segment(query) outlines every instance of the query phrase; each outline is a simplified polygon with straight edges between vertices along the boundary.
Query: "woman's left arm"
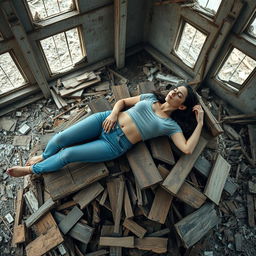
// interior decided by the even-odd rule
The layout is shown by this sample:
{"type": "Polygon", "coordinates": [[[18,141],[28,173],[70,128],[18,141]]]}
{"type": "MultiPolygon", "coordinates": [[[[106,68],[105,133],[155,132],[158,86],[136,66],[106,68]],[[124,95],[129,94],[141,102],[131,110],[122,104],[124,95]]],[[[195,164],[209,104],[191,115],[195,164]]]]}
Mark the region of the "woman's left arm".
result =
{"type": "Polygon", "coordinates": [[[186,154],[192,154],[199,140],[201,132],[203,126],[203,122],[204,112],[201,106],[202,105],[196,105],[193,107],[193,111],[195,112],[197,123],[197,125],[191,136],[190,136],[188,140],[186,140],[183,134],[184,133],[176,133],[170,136],[176,146],[183,152],[186,154]]]}

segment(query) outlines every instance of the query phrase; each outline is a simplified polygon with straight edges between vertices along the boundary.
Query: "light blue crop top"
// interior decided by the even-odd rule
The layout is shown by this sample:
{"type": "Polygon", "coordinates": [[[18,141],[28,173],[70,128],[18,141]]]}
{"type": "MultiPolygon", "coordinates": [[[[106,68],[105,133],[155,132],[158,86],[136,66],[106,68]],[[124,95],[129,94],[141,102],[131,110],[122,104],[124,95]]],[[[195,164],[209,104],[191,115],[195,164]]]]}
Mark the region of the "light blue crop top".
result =
{"type": "Polygon", "coordinates": [[[137,127],[141,135],[143,140],[145,140],[156,137],[164,135],[170,136],[171,135],[178,132],[183,132],[177,122],[170,118],[164,118],[159,116],[154,112],[152,107],[153,103],[158,101],[156,97],[153,93],[147,93],[145,94],[141,94],[140,101],[131,108],[126,111],[133,120],[137,127]]]}

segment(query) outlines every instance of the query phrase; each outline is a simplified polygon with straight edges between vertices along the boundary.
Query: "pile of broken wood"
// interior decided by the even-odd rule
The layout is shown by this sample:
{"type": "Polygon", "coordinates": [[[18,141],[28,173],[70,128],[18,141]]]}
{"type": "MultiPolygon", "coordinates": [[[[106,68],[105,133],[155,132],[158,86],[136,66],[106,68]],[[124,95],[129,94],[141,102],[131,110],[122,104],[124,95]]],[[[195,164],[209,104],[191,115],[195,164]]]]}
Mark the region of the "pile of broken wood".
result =
{"type": "MultiPolygon", "coordinates": [[[[95,256],[108,254],[113,255],[142,255],[147,251],[158,254],[179,255],[179,247],[190,248],[220,222],[216,208],[220,201],[223,190],[232,196],[238,187],[229,176],[230,164],[218,153],[214,162],[210,162],[201,155],[210,140],[211,143],[223,130],[213,115],[198,95],[205,112],[205,129],[201,136],[198,144],[191,155],[183,155],[172,145],[167,137],[159,137],[146,142],[140,142],[125,155],[113,161],[93,164],[77,163],[70,164],[57,172],[44,174],[43,180],[39,177],[33,177],[33,186],[27,186],[18,192],[13,237],[13,246],[16,246],[17,255],[23,255],[24,246],[28,256],[46,255],[86,255],[95,256]],[[203,185],[197,181],[197,174],[205,181],[203,185]]],[[[92,113],[111,109],[109,102],[101,98],[88,104],[92,113]]],[[[112,86],[112,92],[116,100],[131,96],[126,85],[112,86]]],[[[151,82],[139,83],[138,93],[145,93],[153,90],[155,85],[151,82]]],[[[89,114],[84,112],[73,118],[69,125],[89,114]]],[[[40,147],[44,147],[47,139],[42,139],[40,147]]],[[[66,126],[60,126],[63,130],[66,126]]]]}

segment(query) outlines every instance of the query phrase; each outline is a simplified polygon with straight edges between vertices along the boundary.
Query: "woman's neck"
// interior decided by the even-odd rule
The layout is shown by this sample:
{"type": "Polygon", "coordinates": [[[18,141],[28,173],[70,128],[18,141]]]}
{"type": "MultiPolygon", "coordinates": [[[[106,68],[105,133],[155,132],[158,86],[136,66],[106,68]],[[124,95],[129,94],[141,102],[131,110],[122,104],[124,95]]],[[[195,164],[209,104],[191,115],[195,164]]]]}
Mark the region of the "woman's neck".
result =
{"type": "Polygon", "coordinates": [[[166,102],[162,104],[161,105],[160,107],[161,111],[162,111],[169,116],[173,113],[172,112],[176,110],[177,109],[175,109],[166,102]]]}

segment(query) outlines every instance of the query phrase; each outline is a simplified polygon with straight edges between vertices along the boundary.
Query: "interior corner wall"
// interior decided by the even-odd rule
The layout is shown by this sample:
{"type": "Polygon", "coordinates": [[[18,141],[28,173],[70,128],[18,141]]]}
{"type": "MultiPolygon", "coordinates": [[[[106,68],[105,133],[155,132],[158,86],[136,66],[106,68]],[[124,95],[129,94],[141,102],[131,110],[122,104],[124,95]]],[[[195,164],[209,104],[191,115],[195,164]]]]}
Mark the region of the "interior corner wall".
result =
{"type": "Polygon", "coordinates": [[[145,7],[147,3],[146,4],[147,0],[143,0],[137,1],[138,0],[134,0],[132,1],[128,1],[127,14],[127,20],[126,41],[126,48],[129,48],[143,42],[144,32],[144,23],[146,15],[145,7]]]}

